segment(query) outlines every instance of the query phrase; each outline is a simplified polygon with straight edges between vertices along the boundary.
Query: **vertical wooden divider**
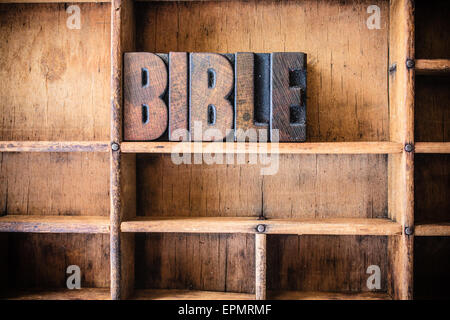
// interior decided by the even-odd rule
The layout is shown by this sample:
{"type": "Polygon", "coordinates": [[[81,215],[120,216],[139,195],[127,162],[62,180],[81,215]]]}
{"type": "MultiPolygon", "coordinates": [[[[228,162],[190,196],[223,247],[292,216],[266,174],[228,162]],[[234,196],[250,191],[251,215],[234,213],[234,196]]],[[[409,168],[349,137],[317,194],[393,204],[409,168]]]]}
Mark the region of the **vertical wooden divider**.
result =
{"type": "Polygon", "coordinates": [[[255,296],[256,300],[266,300],[266,242],[267,236],[264,234],[256,233],[255,236],[255,296]]]}
{"type": "Polygon", "coordinates": [[[111,296],[112,300],[125,299],[131,295],[134,289],[134,233],[122,234],[120,230],[120,222],[136,215],[136,175],[135,154],[120,154],[120,144],[123,139],[122,121],[123,109],[123,53],[129,51],[134,51],[134,31],[135,25],[133,19],[133,0],[113,0],[111,6],[111,138],[110,167],[111,231],[110,235],[111,277],[111,296]]]}
{"type": "Polygon", "coordinates": [[[411,233],[414,227],[414,154],[413,150],[414,142],[414,32],[414,5],[413,0],[390,0],[389,70],[389,106],[390,128],[390,141],[403,143],[405,147],[401,154],[389,155],[388,160],[388,197],[389,217],[395,221],[400,222],[403,228],[402,235],[389,238],[389,248],[390,270],[389,274],[391,286],[388,291],[394,299],[413,299],[413,253],[414,237],[411,233]]]}

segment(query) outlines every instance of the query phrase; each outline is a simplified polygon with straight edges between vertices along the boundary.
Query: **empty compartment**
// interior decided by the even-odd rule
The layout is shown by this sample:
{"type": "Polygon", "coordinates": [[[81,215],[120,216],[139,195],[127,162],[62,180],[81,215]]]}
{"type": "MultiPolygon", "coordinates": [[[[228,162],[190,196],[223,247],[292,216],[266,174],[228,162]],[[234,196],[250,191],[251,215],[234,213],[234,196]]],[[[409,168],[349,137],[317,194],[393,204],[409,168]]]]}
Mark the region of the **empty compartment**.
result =
{"type": "Polygon", "coordinates": [[[388,250],[388,237],[360,236],[321,236],[269,235],[267,239],[267,286],[269,299],[389,299],[388,293],[390,285],[389,279],[390,269],[388,250]]]}
{"type": "Polygon", "coordinates": [[[29,140],[56,141],[109,140],[110,108],[110,4],[96,3],[76,4],[77,10],[73,5],[61,4],[0,4],[0,75],[2,82],[0,89],[0,141],[24,141],[29,140]]]}
{"type": "Polygon", "coordinates": [[[0,215],[77,216],[96,216],[109,217],[109,155],[105,153],[0,153],[0,215]]]}
{"type": "Polygon", "coordinates": [[[415,224],[450,223],[450,200],[448,194],[450,187],[450,155],[422,154],[415,154],[415,197],[415,224]]]}
{"type": "Polygon", "coordinates": [[[415,0],[415,42],[416,58],[421,59],[446,59],[450,58],[450,44],[448,40],[450,33],[450,3],[446,0],[435,0],[431,1],[423,0],[415,0]]]}
{"type": "Polygon", "coordinates": [[[136,292],[132,299],[254,299],[255,275],[255,248],[254,235],[244,234],[202,234],[148,233],[135,235],[135,284],[136,292]]]}
{"type": "MultiPolygon", "coordinates": [[[[1,233],[2,243],[0,255],[6,258],[1,260],[0,267],[3,277],[0,290],[2,298],[15,299],[109,299],[110,274],[109,255],[109,235],[59,234],[1,233]],[[69,266],[79,266],[80,283],[81,289],[68,289],[67,282],[69,277],[75,274],[72,268],[68,270],[69,266]]],[[[75,284],[75,280],[71,278],[68,283],[75,284]]]]}
{"type": "Polygon", "coordinates": [[[450,237],[415,237],[414,258],[414,299],[449,299],[450,295],[448,289],[450,285],[450,237]]]}
{"type": "Polygon", "coordinates": [[[449,89],[450,85],[450,77],[440,77],[418,76],[416,80],[415,111],[415,138],[416,142],[450,142],[450,93],[449,89]]]}
{"type": "Polygon", "coordinates": [[[233,164],[175,164],[170,155],[136,155],[137,216],[189,217],[257,217],[261,215],[270,218],[387,218],[387,155],[278,155],[272,155],[273,175],[261,175],[261,168],[270,166],[267,164],[261,165],[259,161],[255,164],[250,163],[238,164],[235,155],[233,164]]]}

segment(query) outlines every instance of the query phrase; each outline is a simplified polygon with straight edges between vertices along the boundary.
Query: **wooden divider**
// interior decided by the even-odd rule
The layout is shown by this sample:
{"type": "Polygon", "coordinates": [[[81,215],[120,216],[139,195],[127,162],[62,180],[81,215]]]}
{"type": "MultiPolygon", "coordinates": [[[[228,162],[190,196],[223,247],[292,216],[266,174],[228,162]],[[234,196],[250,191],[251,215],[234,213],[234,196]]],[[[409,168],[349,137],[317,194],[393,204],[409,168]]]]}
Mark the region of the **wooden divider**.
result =
{"type": "Polygon", "coordinates": [[[389,255],[391,263],[391,270],[390,274],[392,285],[390,294],[396,299],[413,299],[413,250],[414,238],[412,234],[414,226],[414,185],[413,181],[414,173],[414,59],[414,11],[413,2],[409,0],[391,0],[390,9],[389,70],[390,139],[393,142],[401,142],[404,146],[403,154],[389,155],[388,164],[389,168],[388,175],[388,197],[389,217],[395,221],[400,222],[404,231],[401,236],[389,237],[389,255]]]}

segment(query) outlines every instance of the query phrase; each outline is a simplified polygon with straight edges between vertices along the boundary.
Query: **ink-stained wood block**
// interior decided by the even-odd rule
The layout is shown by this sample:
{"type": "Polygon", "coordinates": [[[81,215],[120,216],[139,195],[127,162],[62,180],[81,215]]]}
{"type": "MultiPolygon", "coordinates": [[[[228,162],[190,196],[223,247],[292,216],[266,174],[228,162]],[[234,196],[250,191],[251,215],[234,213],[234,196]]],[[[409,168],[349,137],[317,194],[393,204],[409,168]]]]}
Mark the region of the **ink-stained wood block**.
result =
{"type": "Polygon", "coordinates": [[[235,99],[236,121],[236,141],[247,141],[251,139],[256,139],[246,130],[253,129],[258,141],[267,141],[269,129],[270,107],[270,54],[236,53],[235,58],[235,99]]]}
{"type": "Polygon", "coordinates": [[[188,141],[189,139],[188,125],[189,109],[188,84],[188,53],[184,52],[169,52],[169,120],[168,135],[170,141],[188,141]]]}
{"type": "Polygon", "coordinates": [[[221,141],[229,134],[233,135],[232,131],[234,114],[233,105],[229,100],[229,96],[233,88],[233,67],[229,60],[223,55],[211,53],[190,53],[190,118],[189,123],[191,136],[191,140],[196,141],[221,141]],[[214,136],[208,135],[207,129],[216,129],[214,136]]]}
{"type": "Polygon", "coordinates": [[[291,52],[289,53],[271,53],[271,60],[272,75],[271,94],[272,121],[271,132],[271,142],[274,138],[274,130],[278,130],[280,142],[297,141],[306,141],[306,55],[303,53],[297,53],[291,52]]]}
{"type": "Polygon", "coordinates": [[[163,135],[167,128],[168,122],[168,108],[163,98],[167,87],[168,79],[168,74],[166,66],[163,59],[156,54],[148,53],[125,53],[124,58],[124,140],[140,141],[153,140],[157,139],[163,135]]]}

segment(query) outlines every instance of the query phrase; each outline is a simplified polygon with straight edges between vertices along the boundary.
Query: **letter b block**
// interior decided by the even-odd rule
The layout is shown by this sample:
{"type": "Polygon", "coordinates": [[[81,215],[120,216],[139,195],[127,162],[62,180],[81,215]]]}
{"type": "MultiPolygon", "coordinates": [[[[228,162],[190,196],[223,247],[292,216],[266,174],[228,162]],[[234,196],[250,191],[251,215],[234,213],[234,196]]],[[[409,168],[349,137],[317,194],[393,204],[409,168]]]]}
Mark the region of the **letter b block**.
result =
{"type": "Polygon", "coordinates": [[[124,140],[139,141],[153,140],[157,139],[163,135],[167,128],[168,122],[168,111],[167,106],[163,99],[167,86],[168,78],[168,74],[166,66],[164,62],[158,55],[150,53],[125,53],[124,62],[124,140]]]}
{"type": "Polygon", "coordinates": [[[219,54],[207,53],[190,53],[190,132],[192,141],[204,141],[223,140],[229,130],[233,128],[233,119],[234,115],[233,106],[228,97],[233,88],[233,69],[231,64],[225,56],[219,54]],[[217,129],[220,134],[213,137],[205,135],[206,129],[217,129]]]}

